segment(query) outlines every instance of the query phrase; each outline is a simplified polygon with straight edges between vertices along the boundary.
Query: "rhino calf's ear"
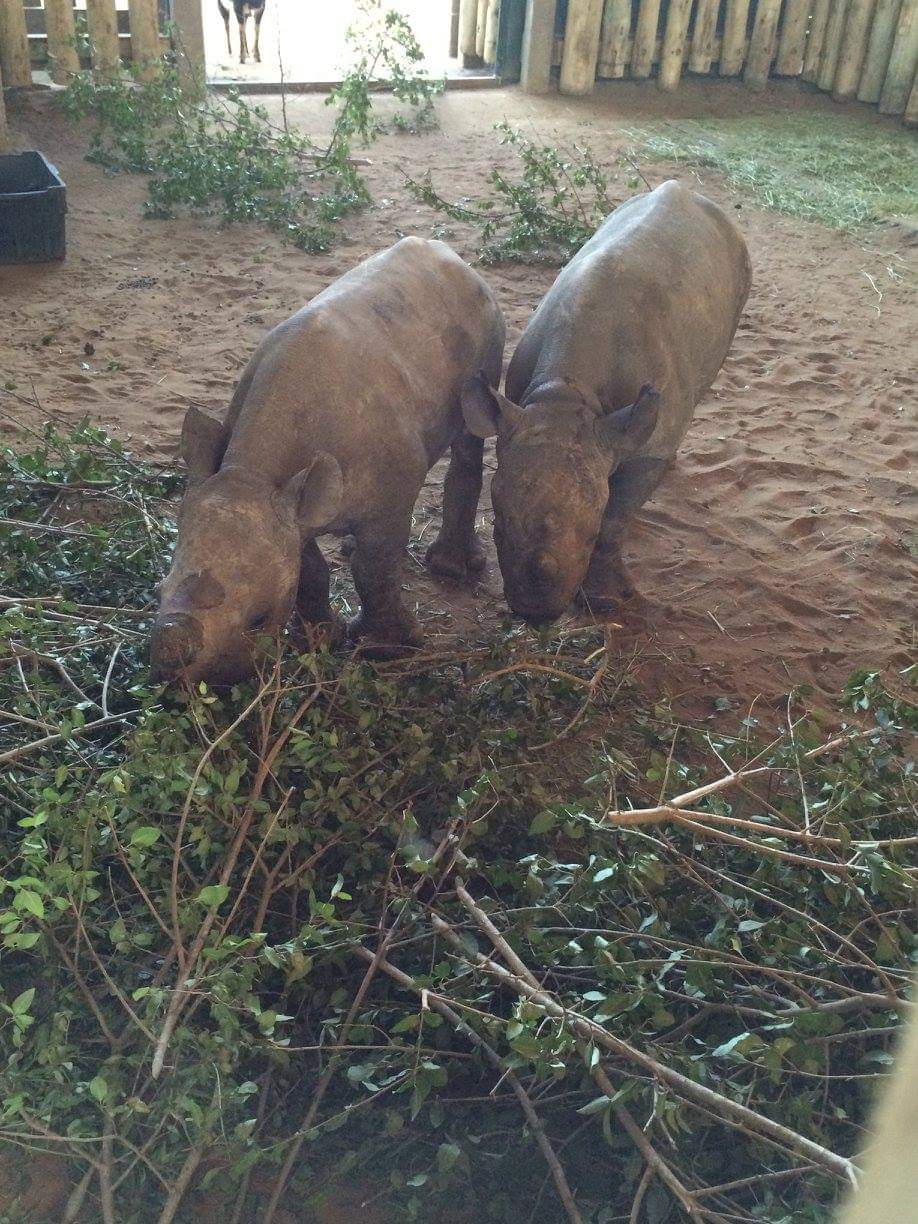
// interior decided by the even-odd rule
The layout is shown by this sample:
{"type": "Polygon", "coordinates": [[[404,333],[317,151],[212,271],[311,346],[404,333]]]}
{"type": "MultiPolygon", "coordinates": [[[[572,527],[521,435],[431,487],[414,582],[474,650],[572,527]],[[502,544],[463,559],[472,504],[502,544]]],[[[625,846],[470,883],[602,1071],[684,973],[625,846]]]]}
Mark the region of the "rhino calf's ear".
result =
{"type": "Polygon", "coordinates": [[[474,436],[484,439],[500,434],[507,435],[522,419],[522,411],[517,405],[490,386],[484,374],[480,373],[471,379],[464,385],[460,394],[460,400],[467,429],[474,436]]]}
{"type": "Polygon", "coordinates": [[[339,463],[333,456],[325,452],[320,452],[309,467],[303,469],[290,478],[282,490],[281,496],[292,509],[304,538],[317,534],[335,519],[340,509],[343,497],[343,477],[339,463]]]}
{"type": "Polygon", "coordinates": [[[605,414],[597,423],[596,429],[601,443],[619,459],[630,457],[651,438],[657,424],[660,401],[660,394],[647,383],[641,389],[636,400],[632,404],[605,414]]]}
{"type": "Polygon", "coordinates": [[[229,430],[225,425],[192,405],[187,411],[183,426],[180,445],[180,452],[188,471],[189,485],[200,483],[216,473],[220,466],[229,440],[229,430]]]}

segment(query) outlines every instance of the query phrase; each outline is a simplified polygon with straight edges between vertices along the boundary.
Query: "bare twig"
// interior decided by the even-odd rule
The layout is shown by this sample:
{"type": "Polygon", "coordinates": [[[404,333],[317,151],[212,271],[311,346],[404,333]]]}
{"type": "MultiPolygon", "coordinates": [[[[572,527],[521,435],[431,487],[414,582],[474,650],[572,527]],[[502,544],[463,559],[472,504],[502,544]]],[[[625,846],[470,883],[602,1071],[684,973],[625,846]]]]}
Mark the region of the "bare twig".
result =
{"type": "MultiPolygon", "coordinates": [[[[785,767],[774,765],[764,765],[740,769],[712,782],[705,784],[654,807],[629,809],[612,809],[606,812],[605,819],[616,825],[627,826],[654,823],[670,818],[674,810],[690,808],[701,799],[755,777],[775,772],[785,767]]],[[[826,743],[805,753],[802,758],[806,760],[814,759],[843,745],[876,733],[874,729],[841,735],[826,743]]]]}

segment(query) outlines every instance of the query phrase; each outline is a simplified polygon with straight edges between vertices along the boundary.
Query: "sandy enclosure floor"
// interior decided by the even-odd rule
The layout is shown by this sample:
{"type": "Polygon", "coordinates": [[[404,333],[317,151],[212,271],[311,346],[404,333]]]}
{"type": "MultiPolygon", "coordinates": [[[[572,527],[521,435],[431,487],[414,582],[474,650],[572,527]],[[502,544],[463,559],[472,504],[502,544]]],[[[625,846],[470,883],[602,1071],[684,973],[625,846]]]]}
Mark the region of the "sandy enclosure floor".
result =
{"type": "MultiPolygon", "coordinates": [[[[750,242],[754,288],[725,369],[698,413],[675,468],[641,517],[626,551],[642,595],[620,611],[616,642],[647,693],[667,692],[686,713],[704,714],[724,695],[741,708],[758,699],[781,705],[790,688],[807,683],[823,696],[835,693],[855,666],[899,668],[916,656],[916,398],[914,248],[895,227],[851,238],[760,210],[712,174],[656,165],[647,171],[653,184],[677,172],[733,212],[750,242]]],[[[491,166],[513,161],[496,142],[490,126],[504,117],[545,142],[587,142],[610,169],[631,125],[672,113],[673,101],[646,87],[619,85],[585,101],[530,99],[513,90],[447,95],[439,104],[441,131],[423,136],[386,136],[370,150],[373,207],[346,222],[346,240],[326,255],[306,256],[258,227],[220,228],[212,222],[142,220],[143,179],[108,176],[83,160],[84,142],[66,128],[45,99],[12,117],[23,146],[42,148],[60,167],[69,189],[69,259],[61,266],[0,269],[0,387],[10,379],[47,412],[74,422],[85,414],[151,456],[173,456],[184,412],[191,401],[222,415],[243,363],[266,331],[366,255],[409,233],[428,235],[440,219],[405,196],[399,168],[429,168],[445,195],[475,194],[491,166]]],[[[432,535],[444,464],[432,472],[421,501],[407,582],[432,635],[480,636],[505,612],[495,561],[473,592],[429,581],[415,561],[432,535]]],[[[484,269],[510,324],[508,354],[556,271],[515,265],[484,269]]],[[[823,104],[787,85],[756,101],[738,86],[688,85],[676,101],[683,115],[823,104]]],[[[314,134],[328,127],[323,99],[308,95],[288,102],[290,117],[314,134]]],[[[42,415],[0,396],[4,424],[39,422],[42,415]]],[[[470,259],[475,249],[460,225],[443,235],[470,259]]],[[[614,171],[613,191],[618,199],[630,195],[628,169],[614,171]]],[[[490,547],[491,510],[485,496],[479,517],[490,547]]]]}

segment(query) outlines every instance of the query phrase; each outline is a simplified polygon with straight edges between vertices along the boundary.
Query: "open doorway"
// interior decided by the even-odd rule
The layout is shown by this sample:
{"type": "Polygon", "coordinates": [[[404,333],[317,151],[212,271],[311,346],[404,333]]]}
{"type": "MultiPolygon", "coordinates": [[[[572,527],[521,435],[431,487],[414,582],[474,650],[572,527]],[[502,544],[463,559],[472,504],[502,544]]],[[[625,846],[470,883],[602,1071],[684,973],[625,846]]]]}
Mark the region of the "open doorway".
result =
{"type": "MultiPolygon", "coordinates": [[[[346,31],[359,17],[359,0],[266,0],[260,31],[260,63],[249,56],[246,63],[240,63],[238,30],[231,0],[221,0],[230,11],[230,50],[218,0],[202,0],[207,76],[211,82],[221,84],[260,85],[284,82],[295,87],[329,83],[340,79],[347,66],[346,31]]],[[[460,61],[451,55],[450,39],[453,9],[452,0],[383,0],[382,8],[397,10],[406,17],[423,51],[428,72],[433,76],[493,75],[493,69],[482,69],[472,74],[462,69],[460,61]]],[[[253,45],[253,18],[248,19],[248,44],[253,45]]]]}

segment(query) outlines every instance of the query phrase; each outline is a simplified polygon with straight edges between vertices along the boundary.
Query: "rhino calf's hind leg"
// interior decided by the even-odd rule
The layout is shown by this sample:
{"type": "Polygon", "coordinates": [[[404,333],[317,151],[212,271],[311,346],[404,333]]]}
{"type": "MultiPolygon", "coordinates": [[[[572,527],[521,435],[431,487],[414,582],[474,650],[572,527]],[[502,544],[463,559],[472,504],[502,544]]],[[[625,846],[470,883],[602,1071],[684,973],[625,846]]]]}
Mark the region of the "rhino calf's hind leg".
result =
{"type": "Polygon", "coordinates": [[[362,639],[363,653],[370,657],[383,658],[395,656],[407,647],[414,647],[422,644],[423,636],[416,618],[405,608],[401,594],[401,567],[410,532],[410,515],[396,531],[384,534],[369,528],[359,528],[355,533],[356,547],[351,560],[352,573],[361,605],[360,614],[348,625],[351,637],[362,639]]]}
{"type": "Polygon", "coordinates": [[[654,492],[670,466],[670,462],[663,459],[643,458],[623,461],[610,478],[610,496],[585,580],[577,597],[577,602],[588,610],[595,612],[608,612],[635,594],[635,589],[621,555],[621,543],[628,526],[636,513],[654,492]]]}
{"type": "Polygon", "coordinates": [[[486,562],[485,553],[475,533],[475,521],[482,484],[483,441],[463,429],[451,445],[449,466],[444,481],[442,524],[438,537],[427,550],[426,559],[427,566],[435,575],[461,581],[481,572],[486,562]]]}

